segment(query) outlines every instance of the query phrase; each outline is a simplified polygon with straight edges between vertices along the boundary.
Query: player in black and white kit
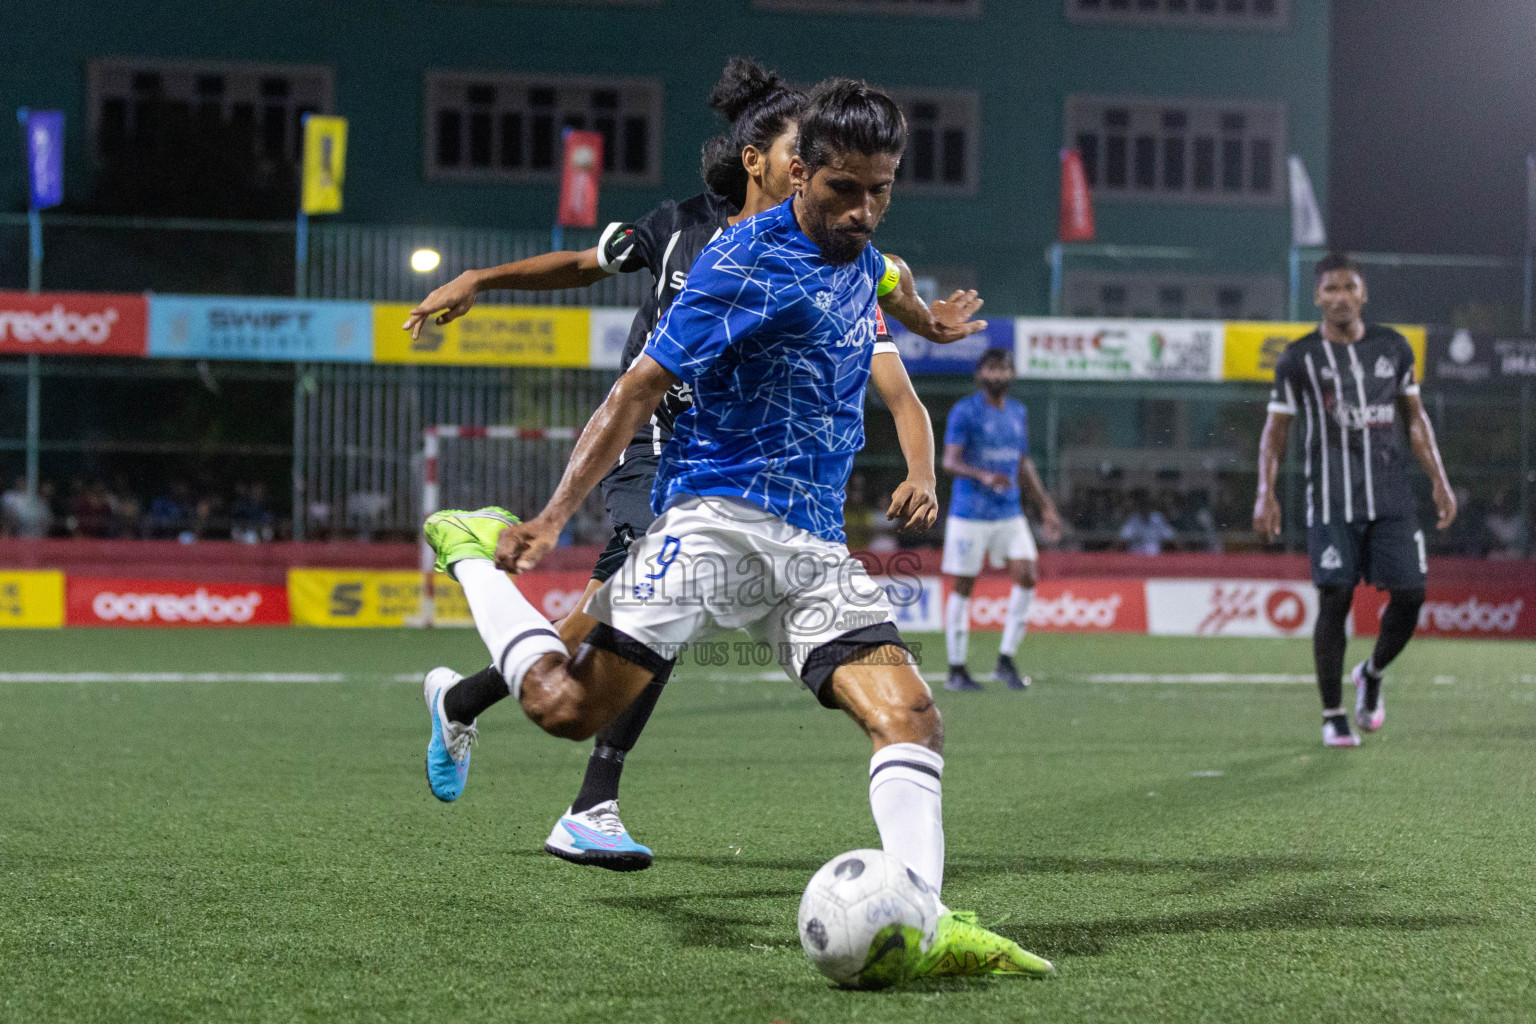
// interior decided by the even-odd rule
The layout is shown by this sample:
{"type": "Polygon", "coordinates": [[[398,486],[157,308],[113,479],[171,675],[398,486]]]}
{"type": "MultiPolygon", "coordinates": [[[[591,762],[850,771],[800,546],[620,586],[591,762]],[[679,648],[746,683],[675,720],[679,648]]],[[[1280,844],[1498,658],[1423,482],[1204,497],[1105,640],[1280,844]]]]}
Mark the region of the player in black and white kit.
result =
{"type": "MultiPolygon", "coordinates": [[[[732,59],[711,95],[711,105],[733,125],[730,133],[705,143],[702,170],[709,191],[681,202],[667,201],[634,222],[608,224],[595,248],[579,253],[550,253],[488,270],[469,271],[431,294],[411,312],[405,328],[417,333],[429,317],[442,324],[467,312],[479,292],[492,289],[538,290],[587,286],[612,274],[651,270],[655,283],[633,322],[621,359],[621,372],[640,354],[659,320],[682,289],[696,256],[727,227],[785,201],[793,192],[788,172],[805,96],[751,60],[732,59]]],[[[658,677],[597,737],[580,793],[547,840],[545,850],[568,860],[620,870],[642,869],[652,863],[652,851],[630,839],[617,813],[617,792],[624,761],[653,712],[666,680],[658,677]]],[[[658,462],[677,418],[692,406],[686,383],[669,391],[648,422],[642,425],[600,487],[614,535],[600,557],[579,608],[558,625],[562,639],[574,650],[597,621],[585,613],[587,599],[625,562],[632,540],[645,534],[654,520],[650,496],[658,462]]],[[[884,325],[878,324],[871,379],[894,417],[910,475],[894,496],[889,516],[922,530],[937,517],[931,420],[916,394],[884,325]]],[[[916,334],[944,344],[981,330],[986,322],[969,319],[981,304],[974,291],[958,292],[929,308],[916,293],[911,271],[894,256],[880,307],[916,334]]],[[[502,674],[489,667],[453,686],[454,703],[444,699],[449,719],[466,724],[508,693],[502,674]]]]}
{"type": "Polygon", "coordinates": [[[1268,541],[1279,536],[1282,512],[1274,489],[1292,419],[1303,417],[1309,555],[1320,600],[1313,641],[1315,668],[1323,705],[1323,738],[1326,746],[1359,746],[1342,704],[1342,676],[1348,616],[1355,587],[1362,580],[1390,593],[1373,654],[1351,672],[1356,686],[1355,722],[1361,731],[1375,731],[1383,726],[1382,673],[1412,638],[1425,596],[1427,570],[1426,545],[1409,480],[1411,452],[1430,477],[1439,530],[1446,529],[1458,511],[1420,395],[1412,348],[1401,334],[1387,326],[1365,323],[1360,314],[1368,296],[1359,264],[1345,255],[1330,255],[1317,263],[1315,301],[1323,316],[1319,329],[1289,344],[1279,360],[1260,447],[1258,492],[1254,512],[1255,530],[1268,541]]]}

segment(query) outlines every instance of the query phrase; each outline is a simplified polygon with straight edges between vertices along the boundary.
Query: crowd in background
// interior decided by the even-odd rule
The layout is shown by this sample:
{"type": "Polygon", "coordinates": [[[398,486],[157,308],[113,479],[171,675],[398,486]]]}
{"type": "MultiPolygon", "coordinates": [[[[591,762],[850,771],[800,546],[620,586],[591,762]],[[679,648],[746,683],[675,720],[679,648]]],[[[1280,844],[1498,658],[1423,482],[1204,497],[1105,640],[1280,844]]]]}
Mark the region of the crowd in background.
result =
{"type": "MultiPolygon", "coordinates": [[[[36,498],[28,498],[24,478],[18,476],[0,496],[0,536],[112,539],[232,540],[253,543],[290,539],[290,523],[276,513],[266,485],[258,481],[236,483],[227,492],[174,481],[146,493],[134,490],[125,479],[73,478],[62,489],[51,480],[41,480],[36,498]]],[[[1236,545],[1251,546],[1250,503],[1230,487],[1191,490],[1126,488],[1108,480],[1103,486],[1080,488],[1060,507],[1065,532],[1060,548],[1075,551],[1125,551],[1151,556],[1172,551],[1220,552],[1236,545]]],[[[1460,516],[1449,532],[1431,537],[1436,554],[1503,559],[1536,557],[1536,522],[1522,524],[1515,490],[1504,486],[1487,502],[1459,487],[1460,516]]],[[[875,551],[942,545],[943,514],[929,531],[904,535],[885,514],[890,502],[890,491],[876,492],[860,472],[849,483],[845,516],[850,548],[875,551]]],[[[356,494],[342,516],[323,506],[311,506],[307,528],[310,539],[412,540],[414,536],[381,528],[387,496],[356,494]]],[[[562,535],[561,544],[601,544],[607,540],[607,526],[585,508],[562,535]]]]}
{"type": "Polygon", "coordinates": [[[171,539],[185,542],[216,539],[258,543],[277,539],[279,523],[262,482],[236,483],[229,494],[210,490],[196,491],[184,481],[175,481],[146,494],[135,491],[124,479],[72,478],[62,490],[52,480],[40,480],[36,496],[28,497],[25,478],[18,476],[0,498],[0,535],[31,538],[144,539],[171,539]]]}

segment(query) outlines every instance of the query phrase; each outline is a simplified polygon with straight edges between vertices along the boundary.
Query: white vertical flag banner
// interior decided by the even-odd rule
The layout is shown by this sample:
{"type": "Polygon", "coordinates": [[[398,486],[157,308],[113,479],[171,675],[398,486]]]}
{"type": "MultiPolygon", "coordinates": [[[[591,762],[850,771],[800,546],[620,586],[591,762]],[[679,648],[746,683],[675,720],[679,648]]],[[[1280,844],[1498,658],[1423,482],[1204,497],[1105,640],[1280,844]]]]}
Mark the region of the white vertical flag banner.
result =
{"type": "Polygon", "coordinates": [[[1289,159],[1289,172],[1293,236],[1292,245],[1298,247],[1315,247],[1326,245],[1326,231],[1309,177],[1300,156],[1292,155],[1289,159]]]}

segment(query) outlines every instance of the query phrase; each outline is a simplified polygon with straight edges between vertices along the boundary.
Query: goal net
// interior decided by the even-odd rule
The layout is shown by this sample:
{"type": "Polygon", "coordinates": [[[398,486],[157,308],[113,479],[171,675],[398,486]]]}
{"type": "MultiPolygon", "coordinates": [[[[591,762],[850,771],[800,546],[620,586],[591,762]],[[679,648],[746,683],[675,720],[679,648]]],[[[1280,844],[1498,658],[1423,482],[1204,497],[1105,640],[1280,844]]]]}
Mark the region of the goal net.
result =
{"type": "MultiPolygon", "coordinates": [[[[542,509],[560,481],[580,432],[579,428],[523,428],[503,426],[477,427],[443,424],[424,428],[420,472],[421,520],[441,509],[474,509],[490,505],[498,505],[525,519],[542,509]]],[[[467,626],[473,623],[461,589],[448,576],[433,572],[434,553],[423,539],[421,546],[421,599],[419,615],[409,624],[421,626],[467,626]]],[[[600,512],[600,500],[594,492],[583,513],[600,512]]]]}

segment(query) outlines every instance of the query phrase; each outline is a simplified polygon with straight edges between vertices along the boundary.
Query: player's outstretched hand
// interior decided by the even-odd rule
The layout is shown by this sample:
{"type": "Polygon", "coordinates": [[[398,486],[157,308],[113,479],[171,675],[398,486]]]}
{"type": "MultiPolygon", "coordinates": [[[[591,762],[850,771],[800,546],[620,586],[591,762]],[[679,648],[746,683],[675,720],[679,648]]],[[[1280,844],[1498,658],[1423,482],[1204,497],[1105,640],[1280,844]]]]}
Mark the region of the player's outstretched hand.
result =
{"type": "Polygon", "coordinates": [[[1433,501],[1437,514],[1437,529],[1442,531],[1448,528],[1456,519],[1458,512],[1458,503],[1456,498],[1450,490],[1436,485],[1433,495],[1433,501]]]}
{"type": "Polygon", "coordinates": [[[932,315],[933,326],[927,340],[941,344],[953,343],[987,328],[987,321],[972,319],[984,303],[975,290],[957,290],[947,299],[935,301],[929,308],[932,315]]]}
{"type": "Polygon", "coordinates": [[[500,570],[515,574],[526,572],[534,568],[544,555],[557,544],[561,526],[549,523],[541,517],[507,527],[498,536],[495,563],[500,570]]]}
{"type": "Polygon", "coordinates": [[[1277,499],[1271,494],[1266,493],[1257,499],[1253,515],[1254,530],[1264,542],[1270,543],[1280,536],[1281,528],[1281,509],[1277,499]]]}
{"type": "Polygon", "coordinates": [[[476,281],[472,272],[466,272],[431,292],[421,303],[411,310],[403,327],[410,332],[413,340],[417,339],[425,322],[435,314],[439,314],[434,321],[440,326],[464,315],[473,305],[477,296],[476,281]]]}
{"type": "Polygon", "coordinates": [[[888,519],[896,521],[900,531],[920,531],[928,529],[936,522],[938,507],[935,485],[933,481],[914,480],[909,478],[901,483],[894,492],[891,504],[886,514],[888,519]]]}

